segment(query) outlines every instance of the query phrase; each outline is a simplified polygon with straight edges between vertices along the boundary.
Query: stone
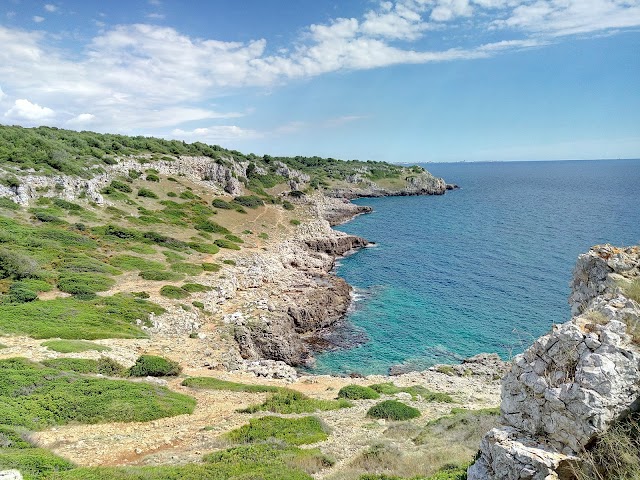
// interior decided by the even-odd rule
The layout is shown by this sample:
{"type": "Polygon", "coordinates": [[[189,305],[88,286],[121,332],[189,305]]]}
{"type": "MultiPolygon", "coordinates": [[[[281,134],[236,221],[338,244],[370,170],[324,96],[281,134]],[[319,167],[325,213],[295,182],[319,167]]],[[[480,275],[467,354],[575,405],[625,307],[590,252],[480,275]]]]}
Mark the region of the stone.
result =
{"type": "Polygon", "coordinates": [[[0,480],[23,480],[23,477],[19,471],[15,469],[10,469],[12,470],[4,470],[0,471],[0,480]]]}

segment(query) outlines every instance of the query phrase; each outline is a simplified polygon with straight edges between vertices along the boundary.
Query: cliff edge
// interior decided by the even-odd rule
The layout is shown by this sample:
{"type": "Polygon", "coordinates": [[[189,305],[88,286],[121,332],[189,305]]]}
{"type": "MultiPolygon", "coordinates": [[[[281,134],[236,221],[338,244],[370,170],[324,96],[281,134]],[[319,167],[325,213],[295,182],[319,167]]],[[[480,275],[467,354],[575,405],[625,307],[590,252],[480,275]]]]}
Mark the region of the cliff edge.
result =
{"type": "Polygon", "coordinates": [[[573,318],[562,325],[555,325],[550,333],[540,338],[524,353],[515,357],[510,370],[502,380],[501,409],[501,425],[488,432],[482,441],[478,459],[468,470],[469,480],[491,479],[502,480],[528,479],[543,480],[576,478],[584,454],[596,438],[614,422],[637,410],[640,398],[640,304],[632,289],[640,280],[640,247],[618,248],[608,245],[601,245],[580,256],[574,271],[569,301],[573,318]]]}

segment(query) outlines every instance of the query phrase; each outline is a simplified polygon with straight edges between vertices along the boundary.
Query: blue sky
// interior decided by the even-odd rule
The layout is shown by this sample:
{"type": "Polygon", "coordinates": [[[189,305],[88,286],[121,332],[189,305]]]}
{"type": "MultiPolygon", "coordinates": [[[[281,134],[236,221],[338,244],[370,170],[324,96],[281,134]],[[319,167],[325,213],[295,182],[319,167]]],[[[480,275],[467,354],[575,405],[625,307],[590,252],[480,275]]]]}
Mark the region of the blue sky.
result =
{"type": "Polygon", "coordinates": [[[0,7],[0,124],[49,125],[80,130],[149,135],[218,144],[250,153],[280,155],[311,155],[404,162],[621,158],[640,158],[640,0],[359,0],[337,1],[307,0],[75,1],[2,0],[0,7]]]}

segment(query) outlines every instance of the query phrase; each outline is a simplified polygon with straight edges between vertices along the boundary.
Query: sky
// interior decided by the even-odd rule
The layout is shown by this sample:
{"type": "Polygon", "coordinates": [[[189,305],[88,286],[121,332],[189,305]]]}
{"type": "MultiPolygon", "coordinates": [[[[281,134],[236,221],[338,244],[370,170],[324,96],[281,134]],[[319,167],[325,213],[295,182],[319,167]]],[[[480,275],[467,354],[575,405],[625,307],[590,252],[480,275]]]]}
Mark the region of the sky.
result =
{"type": "Polygon", "coordinates": [[[79,130],[152,136],[222,145],[246,153],[404,162],[486,161],[627,158],[640,158],[640,0],[178,0],[45,0],[0,0],[0,124],[28,126],[46,125],[79,130]]]}

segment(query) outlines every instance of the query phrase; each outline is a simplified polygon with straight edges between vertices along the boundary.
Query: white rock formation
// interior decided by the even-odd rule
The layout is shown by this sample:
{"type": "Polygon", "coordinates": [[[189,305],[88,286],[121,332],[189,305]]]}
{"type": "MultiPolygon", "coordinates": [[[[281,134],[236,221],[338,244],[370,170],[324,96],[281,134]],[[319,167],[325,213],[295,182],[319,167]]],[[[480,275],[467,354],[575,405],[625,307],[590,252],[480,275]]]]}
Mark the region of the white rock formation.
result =
{"type": "Polygon", "coordinates": [[[469,480],[488,479],[554,479],[571,478],[571,472],[580,461],[580,455],[596,436],[607,429],[612,422],[637,409],[640,402],[640,346],[638,342],[640,314],[640,304],[624,296],[624,283],[640,277],[640,247],[621,249],[605,245],[593,247],[590,252],[579,257],[572,281],[571,307],[574,317],[567,323],[555,326],[550,333],[540,338],[526,351],[514,359],[511,369],[502,380],[501,426],[490,431],[482,441],[480,458],[468,469],[469,480]]]}

